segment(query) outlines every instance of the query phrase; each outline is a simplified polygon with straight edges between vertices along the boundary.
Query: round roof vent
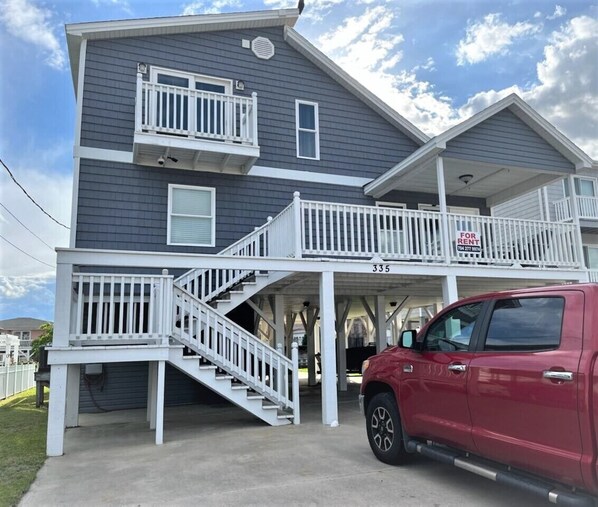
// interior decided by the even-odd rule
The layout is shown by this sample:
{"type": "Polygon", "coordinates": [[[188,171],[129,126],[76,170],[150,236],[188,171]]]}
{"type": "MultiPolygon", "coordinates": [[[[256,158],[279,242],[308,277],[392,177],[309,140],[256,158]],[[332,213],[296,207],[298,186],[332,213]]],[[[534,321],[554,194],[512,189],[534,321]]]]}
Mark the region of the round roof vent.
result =
{"type": "Polygon", "coordinates": [[[257,37],[252,41],[251,46],[252,51],[255,55],[257,57],[261,59],[269,59],[274,56],[275,50],[273,43],[267,38],[263,37],[257,37]]]}

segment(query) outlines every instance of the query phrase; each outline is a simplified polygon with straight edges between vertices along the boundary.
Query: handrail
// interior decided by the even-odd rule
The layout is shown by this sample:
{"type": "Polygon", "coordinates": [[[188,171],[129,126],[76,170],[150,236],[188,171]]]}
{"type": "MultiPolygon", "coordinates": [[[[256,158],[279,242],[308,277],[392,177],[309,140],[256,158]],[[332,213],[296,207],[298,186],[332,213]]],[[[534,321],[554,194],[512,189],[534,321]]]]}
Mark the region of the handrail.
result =
{"type": "MultiPolygon", "coordinates": [[[[573,197],[576,204],[579,218],[584,219],[594,220],[598,219],[598,197],[588,196],[578,196],[573,197]]],[[[571,206],[571,197],[565,197],[565,198],[558,200],[553,203],[555,212],[555,217],[557,221],[570,221],[573,217],[571,206]]]]}
{"type": "Polygon", "coordinates": [[[298,384],[297,369],[293,365],[293,361],[280,352],[271,347],[184,289],[174,286],[173,335],[176,339],[270,400],[284,408],[294,409],[298,400],[294,398],[292,382],[298,384]]]}

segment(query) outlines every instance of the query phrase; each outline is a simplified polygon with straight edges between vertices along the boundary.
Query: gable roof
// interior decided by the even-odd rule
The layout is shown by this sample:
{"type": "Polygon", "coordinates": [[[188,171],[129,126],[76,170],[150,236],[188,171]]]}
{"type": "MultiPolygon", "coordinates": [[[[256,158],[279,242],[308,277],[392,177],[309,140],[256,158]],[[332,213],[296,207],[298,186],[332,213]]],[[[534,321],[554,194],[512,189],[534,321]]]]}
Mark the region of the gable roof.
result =
{"type": "Polygon", "coordinates": [[[127,37],[207,32],[211,31],[273,27],[279,26],[284,27],[284,37],[287,43],[351,93],[362,101],[417,144],[421,145],[430,139],[425,134],[348,74],[292,28],[301,14],[299,9],[282,9],[275,10],[220,14],[166,17],[69,24],[65,26],[73,82],[76,94],[78,87],[79,64],[82,41],[127,37]]]}
{"type": "Polygon", "coordinates": [[[41,325],[48,323],[48,321],[32,318],[23,317],[25,318],[17,318],[2,320],[0,322],[0,329],[4,330],[17,331],[27,331],[39,329],[41,325]]]}
{"type": "Polygon", "coordinates": [[[416,151],[391,169],[365,186],[364,190],[367,195],[379,196],[388,191],[388,185],[392,180],[396,180],[422,166],[423,163],[440,154],[446,149],[447,143],[503,110],[508,109],[530,128],[574,165],[576,169],[588,168],[592,167],[593,160],[576,145],[539,114],[516,94],[511,94],[506,97],[428,141],[416,151]]]}

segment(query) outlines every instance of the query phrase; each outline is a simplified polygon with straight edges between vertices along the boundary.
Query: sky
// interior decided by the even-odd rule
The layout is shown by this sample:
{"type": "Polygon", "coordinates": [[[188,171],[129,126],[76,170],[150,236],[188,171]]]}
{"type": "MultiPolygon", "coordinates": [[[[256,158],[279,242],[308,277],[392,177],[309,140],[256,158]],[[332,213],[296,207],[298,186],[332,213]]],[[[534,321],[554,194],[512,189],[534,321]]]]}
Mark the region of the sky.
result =
{"type": "MultiPolygon", "coordinates": [[[[305,0],[305,9],[295,28],[329,57],[428,135],[434,136],[514,91],[594,159],[598,159],[598,4],[591,0],[570,1],[524,0],[305,0]]],[[[75,102],[64,33],[64,23],[284,8],[297,6],[296,0],[201,0],[197,1],[157,0],[0,0],[0,157],[34,200],[59,222],[70,226],[75,102]]],[[[11,180],[5,168],[0,167],[0,318],[28,317],[53,320],[56,257],[54,247],[68,247],[69,231],[43,214],[11,180]]]]}

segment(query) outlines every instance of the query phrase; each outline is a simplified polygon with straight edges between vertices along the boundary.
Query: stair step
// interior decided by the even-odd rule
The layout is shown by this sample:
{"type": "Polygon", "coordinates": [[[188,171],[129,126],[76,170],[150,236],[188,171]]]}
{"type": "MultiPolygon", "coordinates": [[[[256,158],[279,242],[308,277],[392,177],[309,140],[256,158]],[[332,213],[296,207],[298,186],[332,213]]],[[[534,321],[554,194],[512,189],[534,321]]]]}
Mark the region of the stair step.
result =
{"type": "Polygon", "coordinates": [[[217,374],[215,377],[216,380],[232,380],[234,377],[232,375],[222,374],[217,374]]]}
{"type": "Polygon", "coordinates": [[[292,414],[278,414],[277,417],[277,419],[281,420],[288,419],[294,419],[294,415],[292,414]]]}
{"type": "Polygon", "coordinates": [[[201,370],[215,370],[218,368],[214,365],[200,365],[199,368],[201,370]]]}
{"type": "Polygon", "coordinates": [[[269,273],[256,273],[253,275],[257,278],[258,277],[268,277],[269,275],[269,273]]]}
{"type": "Polygon", "coordinates": [[[236,390],[248,390],[249,388],[249,386],[241,384],[237,384],[239,385],[232,385],[231,389],[236,390]]]}
{"type": "Polygon", "coordinates": [[[198,360],[202,359],[202,356],[198,355],[183,355],[183,359],[186,360],[198,360]]]}
{"type": "Polygon", "coordinates": [[[266,397],[256,392],[248,392],[247,395],[247,399],[249,399],[264,400],[265,398],[266,397]]]}
{"type": "Polygon", "coordinates": [[[280,407],[278,405],[272,404],[263,404],[262,407],[262,409],[267,410],[278,410],[280,407]]]}
{"type": "Polygon", "coordinates": [[[255,285],[258,283],[254,281],[245,281],[241,283],[243,284],[241,285],[255,285]]]}
{"type": "Polygon", "coordinates": [[[229,289],[228,294],[242,294],[245,292],[242,290],[230,290],[229,289]]]}

